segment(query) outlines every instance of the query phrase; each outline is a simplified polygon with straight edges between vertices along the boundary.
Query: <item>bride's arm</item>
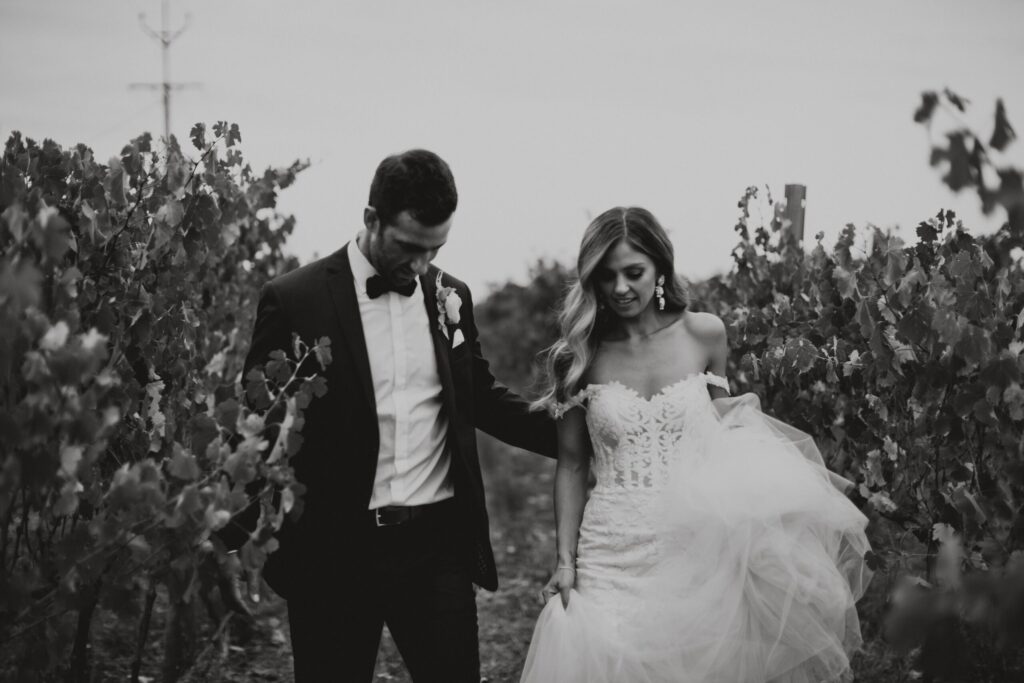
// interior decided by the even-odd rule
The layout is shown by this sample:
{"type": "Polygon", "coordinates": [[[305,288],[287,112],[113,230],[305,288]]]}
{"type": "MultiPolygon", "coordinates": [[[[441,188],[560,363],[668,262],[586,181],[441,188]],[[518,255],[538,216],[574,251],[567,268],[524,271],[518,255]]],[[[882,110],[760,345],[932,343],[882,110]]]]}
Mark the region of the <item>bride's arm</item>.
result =
{"type": "MultiPolygon", "coordinates": [[[[707,352],[708,362],[707,370],[712,373],[722,378],[726,377],[728,354],[728,343],[727,332],[724,322],[718,317],[711,313],[693,313],[693,331],[703,344],[707,352]]],[[[709,385],[709,392],[712,399],[726,398],[729,393],[723,388],[713,385],[709,385]]]]}
{"type": "Polygon", "coordinates": [[[545,589],[548,594],[560,593],[564,607],[568,606],[570,589],[575,585],[575,569],[578,537],[585,503],[591,453],[591,442],[587,431],[583,408],[577,407],[567,412],[557,425],[559,446],[554,489],[554,495],[557,541],[557,565],[545,589]]]}
{"type": "MultiPolygon", "coordinates": [[[[710,371],[719,377],[726,378],[728,353],[728,343],[726,329],[721,320],[716,318],[718,324],[711,338],[710,359],[710,371]]],[[[724,398],[728,396],[728,391],[718,386],[710,385],[709,390],[712,399],[724,398]]]]}

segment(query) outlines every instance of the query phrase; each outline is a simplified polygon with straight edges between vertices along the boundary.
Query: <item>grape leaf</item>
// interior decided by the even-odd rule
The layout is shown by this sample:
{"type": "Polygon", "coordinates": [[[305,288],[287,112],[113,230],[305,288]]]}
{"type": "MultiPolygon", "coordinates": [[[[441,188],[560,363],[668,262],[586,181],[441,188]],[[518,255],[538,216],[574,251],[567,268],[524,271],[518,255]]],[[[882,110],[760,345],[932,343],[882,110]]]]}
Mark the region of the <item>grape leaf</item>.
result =
{"type": "Polygon", "coordinates": [[[172,477],[185,481],[193,481],[199,477],[201,472],[195,457],[183,449],[176,445],[174,451],[174,453],[168,465],[168,470],[172,477]]]}
{"type": "Polygon", "coordinates": [[[898,321],[896,329],[903,338],[914,344],[923,344],[931,330],[923,310],[915,310],[907,313],[898,321]]]}
{"type": "Polygon", "coordinates": [[[55,208],[48,207],[40,212],[39,220],[43,239],[43,249],[45,253],[51,260],[56,261],[63,257],[71,245],[72,239],[70,225],[55,208]]]}
{"type": "Polygon", "coordinates": [[[862,364],[860,361],[860,355],[859,351],[855,350],[851,352],[847,361],[843,363],[843,373],[844,377],[849,377],[858,369],[862,368],[862,364]]]}
{"type": "Polygon", "coordinates": [[[250,407],[258,410],[268,408],[271,402],[271,397],[265,383],[265,379],[263,371],[258,368],[254,368],[246,375],[246,400],[250,407]]]}
{"type": "Polygon", "coordinates": [[[953,258],[949,265],[949,274],[955,279],[961,280],[980,277],[983,273],[983,269],[977,257],[972,253],[965,251],[959,251],[953,258]]]}
{"type": "Polygon", "coordinates": [[[989,142],[990,146],[998,151],[1002,151],[1016,138],[1016,134],[1007,117],[1003,100],[1001,98],[997,100],[994,129],[989,142]]]}
{"type": "Polygon", "coordinates": [[[240,413],[240,406],[237,400],[233,398],[228,398],[216,406],[214,417],[219,425],[231,433],[235,432],[240,413]]]}
{"type": "Polygon", "coordinates": [[[204,512],[204,518],[206,526],[213,531],[223,528],[231,520],[231,514],[228,510],[222,509],[216,509],[211,503],[204,512]]]}
{"type": "Polygon", "coordinates": [[[918,108],[915,112],[913,118],[916,123],[926,123],[930,121],[934,111],[939,102],[938,95],[934,92],[923,92],[921,102],[918,108]]]}
{"type": "Polygon", "coordinates": [[[116,207],[124,207],[127,203],[127,196],[128,180],[120,160],[116,158],[112,158],[109,163],[110,167],[110,172],[104,180],[104,184],[107,190],[108,201],[116,207]]]}
{"type": "Polygon", "coordinates": [[[21,242],[23,236],[28,222],[27,214],[20,202],[16,202],[7,207],[0,215],[0,217],[6,225],[13,238],[16,243],[21,242]]]}
{"type": "Polygon", "coordinates": [[[1019,383],[1014,382],[1005,389],[1002,396],[1002,400],[1006,405],[1011,419],[1018,421],[1024,420],[1024,390],[1019,383]]]}
{"type": "Polygon", "coordinates": [[[853,299],[856,292],[857,282],[855,274],[840,266],[836,266],[833,271],[833,276],[840,296],[846,299],[853,299]]]}
{"type": "Polygon", "coordinates": [[[0,263],[0,301],[10,302],[15,311],[19,311],[29,307],[38,305],[41,294],[42,274],[37,267],[31,263],[23,261],[16,266],[5,261],[0,263]]]}
{"type": "Polygon", "coordinates": [[[949,88],[944,88],[944,94],[949,102],[961,112],[965,112],[970,101],[952,92],[949,88]]]}
{"type": "Polygon", "coordinates": [[[876,301],[876,305],[881,316],[888,323],[895,325],[897,321],[896,315],[892,312],[884,295],[881,295],[876,301]]]}
{"type": "MultiPolygon", "coordinates": [[[[329,337],[323,336],[317,342],[314,351],[321,369],[325,369],[332,362],[331,347],[331,341],[329,337]]],[[[317,393],[318,397],[324,395],[317,393]]],[[[327,390],[325,384],[324,390],[327,390]]]]}
{"type": "Polygon", "coordinates": [[[204,123],[197,123],[191,128],[190,137],[196,149],[203,150],[206,146],[206,141],[205,137],[206,131],[206,127],[204,123]]]}
{"type": "Polygon", "coordinates": [[[156,216],[158,220],[164,222],[167,226],[172,228],[178,226],[181,222],[184,216],[184,208],[182,204],[178,199],[171,197],[167,201],[157,212],[156,216]]]}
{"type": "Polygon", "coordinates": [[[79,464],[81,462],[84,450],[81,446],[73,445],[66,445],[62,447],[60,455],[61,463],[61,473],[68,478],[76,477],[79,464]]]}
{"type": "Polygon", "coordinates": [[[304,438],[302,434],[293,430],[288,435],[287,450],[288,456],[293,456],[297,454],[301,448],[304,442],[304,438]]]}
{"type": "Polygon", "coordinates": [[[981,364],[992,352],[992,343],[987,333],[979,327],[973,324],[966,324],[961,340],[956,345],[956,350],[969,364],[981,364]]]}
{"type": "Polygon", "coordinates": [[[940,340],[945,344],[954,345],[959,342],[963,334],[963,328],[965,321],[953,311],[943,308],[936,311],[933,317],[931,326],[939,335],[940,340]]]}
{"type": "Polygon", "coordinates": [[[886,284],[890,286],[901,280],[906,269],[908,261],[907,257],[902,249],[894,249],[887,254],[886,259],[886,265],[883,277],[886,284]]]}
{"type": "MultiPolygon", "coordinates": [[[[997,174],[1000,179],[1000,187],[993,196],[993,200],[1006,208],[1010,213],[1011,223],[1016,215],[1015,211],[1024,205],[1024,176],[1020,170],[1014,169],[998,169],[997,174]]],[[[1012,227],[1019,229],[1018,224],[1012,227]]]]}
{"type": "Polygon", "coordinates": [[[869,308],[867,299],[862,299],[858,305],[856,311],[856,320],[860,327],[861,334],[865,337],[871,337],[875,328],[875,323],[873,319],[869,308]]]}
{"type": "Polygon", "coordinates": [[[932,528],[932,539],[940,543],[951,543],[956,541],[957,537],[956,531],[948,524],[944,523],[935,523],[932,528]]]}
{"type": "Polygon", "coordinates": [[[943,179],[950,188],[955,191],[977,184],[971,155],[966,146],[966,136],[962,131],[948,134],[949,144],[947,149],[942,152],[941,157],[949,162],[949,169],[943,179]]]}
{"type": "Polygon", "coordinates": [[[292,371],[291,366],[287,360],[281,359],[274,359],[267,362],[265,366],[265,373],[268,379],[279,387],[284,387],[292,375],[292,371]]]}
{"type": "Polygon", "coordinates": [[[937,238],[938,234],[938,230],[935,225],[926,221],[921,221],[916,228],[916,233],[922,242],[927,243],[934,242],[937,238]]]}
{"type": "Polygon", "coordinates": [[[806,339],[801,337],[789,340],[786,344],[784,362],[787,367],[794,370],[800,374],[804,374],[813,368],[818,356],[818,349],[810,342],[806,339]]]}
{"type": "Polygon", "coordinates": [[[216,421],[204,413],[200,413],[193,416],[189,423],[189,427],[192,452],[201,454],[206,452],[207,446],[219,436],[219,429],[216,421]]]}

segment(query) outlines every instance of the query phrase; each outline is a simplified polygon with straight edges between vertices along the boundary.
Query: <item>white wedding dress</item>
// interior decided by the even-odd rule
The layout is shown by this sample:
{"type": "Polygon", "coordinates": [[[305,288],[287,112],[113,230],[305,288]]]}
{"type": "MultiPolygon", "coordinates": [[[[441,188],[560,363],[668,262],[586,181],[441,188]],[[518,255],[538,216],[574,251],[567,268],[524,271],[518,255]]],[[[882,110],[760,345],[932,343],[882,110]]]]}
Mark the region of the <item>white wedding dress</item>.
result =
{"type": "Polygon", "coordinates": [[[855,604],[870,577],[864,563],[866,517],[839,491],[850,483],[827,471],[811,437],[763,414],[754,394],[711,401],[706,384],[729,388],[726,380],[706,372],[682,379],[648,399],[620,383],[592,384],[572,400],[584,407],[594,454],[591,466],[597,480],[585,508],[578,541],[577,580],[566,610],[556,594],[539,615],[521,681],[531,683],[818,683],[849,678],[849,654],[861,644],[855,604]]]}

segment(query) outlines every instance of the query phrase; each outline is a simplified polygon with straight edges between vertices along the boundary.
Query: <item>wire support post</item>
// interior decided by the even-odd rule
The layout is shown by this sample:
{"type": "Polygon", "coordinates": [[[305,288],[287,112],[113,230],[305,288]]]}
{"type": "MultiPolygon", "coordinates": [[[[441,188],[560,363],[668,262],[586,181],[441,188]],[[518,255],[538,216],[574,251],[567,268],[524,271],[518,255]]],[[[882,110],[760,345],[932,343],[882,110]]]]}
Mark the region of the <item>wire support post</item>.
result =
{"type": "Polygon", "coordinates": [[[171,92],[200,87],[199,83],[172,82],[170,78],[170,47],[185,31],[191,22],[191,15],[186,13],[184,21],[181,27],[175,30],[169,29],[169,0],[162,0],[161,9],[161,29],[157,31],[148,26],[144,12],[139,14],[140,25],[146,34],[161,44],[162,70],[162,81],[158,83],[133,83],[129,85],[129,89],[159,90],[162,94],[164,121],[164,136],[166,141],[170,141],[170,132],[171,92]]]}

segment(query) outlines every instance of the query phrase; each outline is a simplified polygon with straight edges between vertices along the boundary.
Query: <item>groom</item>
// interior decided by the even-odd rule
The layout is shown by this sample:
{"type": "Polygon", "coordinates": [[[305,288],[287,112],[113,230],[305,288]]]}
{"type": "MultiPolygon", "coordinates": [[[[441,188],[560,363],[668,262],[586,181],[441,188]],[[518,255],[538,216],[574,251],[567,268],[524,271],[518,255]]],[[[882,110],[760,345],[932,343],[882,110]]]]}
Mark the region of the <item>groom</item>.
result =
{"type": "Polygon", "coordinates": [[[271,587],[288,601],[296,681],[371,681],[382,628],[386,622],[414,681],[479,682],[479,658],[474,584],[493,591],[497,583],[475,435],[477,427],[508,443],[553,457],[556,449],[555,426],[543,413],[530,413],[525,402],[495,381],[481,352],[467,285],[430,264],[448,239],[458,196],[449,166],[432,151],[413,150],[384,159],[375,172],[359,235],[332,255],[277,278],[263,286],[246,369],[266,361],[271,350],[290,348],[293,331],[309,342],[326,335],[332,340],[333,361],[325,371],[329,392],[306,408],[302,447],[292,460],[298,479],[307,487],[304,512],[294,524],[287,519],[279,535],[280,548],[269,557],[264,574],[271,587]]]}

